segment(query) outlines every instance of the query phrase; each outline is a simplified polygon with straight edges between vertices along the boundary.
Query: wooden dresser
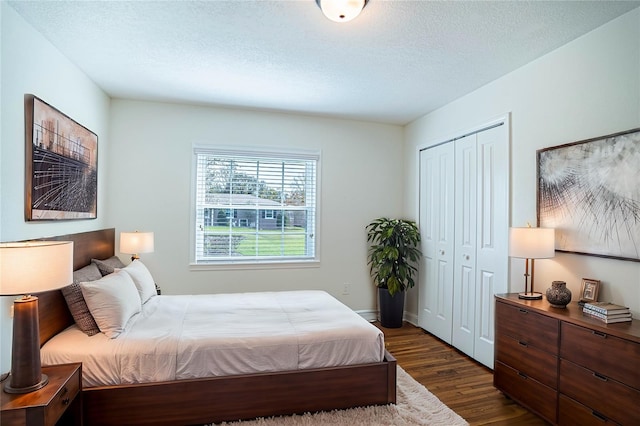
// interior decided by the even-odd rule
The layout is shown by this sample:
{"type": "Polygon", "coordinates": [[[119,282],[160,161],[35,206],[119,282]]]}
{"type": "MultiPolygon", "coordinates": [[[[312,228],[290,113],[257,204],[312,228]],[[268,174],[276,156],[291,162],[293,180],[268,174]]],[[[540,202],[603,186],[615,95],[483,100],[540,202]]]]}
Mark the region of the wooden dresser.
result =
{"type": "Polygon", "coordinates": [[[564,309],[552,308],[546,300],[522,300],[515,294],[496,295],[495,335],[496,341],[494,376],[494,386],[510,397],[551,423],[562,425],[616,424],[625,425],[640,425],[640,320],[634,320],[628,323],[608,324],[584,316],[576,301],[571,303],[564,309]]]}

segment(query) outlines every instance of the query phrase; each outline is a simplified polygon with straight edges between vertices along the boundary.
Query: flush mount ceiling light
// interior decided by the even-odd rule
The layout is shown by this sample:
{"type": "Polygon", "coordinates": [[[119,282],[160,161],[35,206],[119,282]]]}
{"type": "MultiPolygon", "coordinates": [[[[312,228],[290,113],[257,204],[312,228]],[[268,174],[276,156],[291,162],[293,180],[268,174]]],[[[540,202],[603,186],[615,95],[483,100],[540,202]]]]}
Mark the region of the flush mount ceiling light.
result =
{"type": "Polygon", "coordinates": [[[357,17],[368,2],[370,0],[316,0],[317,5],[319,6],[325,16],[329,19],[335,22],[347,22],[357,17]]]}

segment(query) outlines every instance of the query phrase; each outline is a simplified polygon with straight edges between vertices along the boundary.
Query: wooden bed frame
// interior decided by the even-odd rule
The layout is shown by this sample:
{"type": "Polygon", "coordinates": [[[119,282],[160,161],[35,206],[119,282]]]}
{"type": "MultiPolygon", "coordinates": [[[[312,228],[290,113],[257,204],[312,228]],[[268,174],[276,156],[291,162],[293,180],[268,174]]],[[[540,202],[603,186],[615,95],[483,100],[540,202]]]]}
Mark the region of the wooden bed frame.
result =
{"type": "MultiPolygon", "coordinates": [[[[382,405],[396,402],[396,359],[385,350],[385,358],[383,362],[350,366],[196,379],[143,384],[97,387],[82,389],[84,419],[86,425],[138,424],[202,424],[253,418],[350,408],[358,406],[382,405]]],[[[104,259],[114,255],[115,228],[46,238],[46,240],[74,241],[74,270],[89,264],[92,258],[104,259]]],[[[74,322],[60,290],[39,293],[40,339],[41,345],[74,322]]]]}

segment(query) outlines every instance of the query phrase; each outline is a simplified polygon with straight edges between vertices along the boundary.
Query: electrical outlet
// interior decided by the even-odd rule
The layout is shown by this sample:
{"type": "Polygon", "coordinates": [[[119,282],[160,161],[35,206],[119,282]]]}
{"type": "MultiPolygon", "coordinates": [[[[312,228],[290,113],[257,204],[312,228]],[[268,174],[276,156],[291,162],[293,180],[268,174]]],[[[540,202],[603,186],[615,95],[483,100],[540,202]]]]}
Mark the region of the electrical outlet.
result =
{"type": "Polygon", "coordinates": [[[343,290],[342,294],[345,295],[349,295],[350,293],[350,284],[348,283],[344,283],[343,286],[343,290]]]}

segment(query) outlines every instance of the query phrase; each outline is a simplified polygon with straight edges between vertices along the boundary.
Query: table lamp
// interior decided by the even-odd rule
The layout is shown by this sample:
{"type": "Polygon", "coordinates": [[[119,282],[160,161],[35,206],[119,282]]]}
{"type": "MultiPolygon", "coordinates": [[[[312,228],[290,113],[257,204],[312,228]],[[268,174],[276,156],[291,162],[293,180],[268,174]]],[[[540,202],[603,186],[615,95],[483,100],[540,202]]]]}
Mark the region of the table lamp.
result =
{"type": "Polygon", "coordinates": [[[534,228],[530,227],[510,228],[509,235],[509,256],[516,258],[525,258],[525,289],[524,293],[519,293],[518,297],[522,299],[542,299],[542,294],[534,291],[534,263],[535,259],[543,259],[555,257],[555,230],[551,228],[534,228]],[[529,276],[531,277],[530,284],[530,291],[528,291],[528,281],[529,276]],[[529,260],[531,265],[529,268],[529,260]]]}
{"type": "Polygon", "coordinates": [[[48,382],[48,377],[42,373],[40,351],[38,305],[38,298],[30,294],[58,289],[72,283],[73,279],[73,242],[49,241],[33,241],[29,242],[0,243],[0,296],[21,296],[14,300],[13,309],[13,334],[10,377],[5,386],[5,392],[19,394],[28,393],[44,387],[48,382]]]}
{"type": "Polygon", "coordinates": [[[154,250],[154,232],[140,232],[137,231],[133,232],[120,232],[120,252],[123,253],[132,255],[131,260],[139,259],[138,253],[152,253],[154,250]]]}

